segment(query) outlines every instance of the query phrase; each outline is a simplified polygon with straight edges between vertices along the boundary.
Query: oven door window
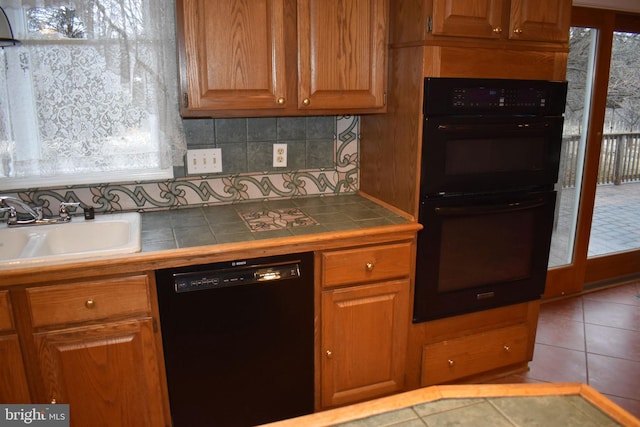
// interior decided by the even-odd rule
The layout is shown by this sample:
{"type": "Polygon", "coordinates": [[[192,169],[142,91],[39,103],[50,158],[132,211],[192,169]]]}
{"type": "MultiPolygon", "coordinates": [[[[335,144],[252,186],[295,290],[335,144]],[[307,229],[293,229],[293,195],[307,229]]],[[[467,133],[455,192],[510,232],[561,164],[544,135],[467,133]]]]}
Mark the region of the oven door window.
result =
{"type": "Polygon", "coordinates": [[[447,208],[441,209],[442,221],[438,288],[439,292],[448,292],[473,287],[524,279],[531,275],[531,271],[535,226],[535,212],[530,209],[521,209],[509,211],[510,205],[505,205],[507,212],[458,216],[454,214],[447,217],[447,208]]]}
{"type": "Polygon", "coordinates": [[[552,185],[557,181],[562,137],[563,117],[429,117],[425,119],[423,147],[421,194],[425,195],[440,193],[494,191],[536,185],[552,185]]]}

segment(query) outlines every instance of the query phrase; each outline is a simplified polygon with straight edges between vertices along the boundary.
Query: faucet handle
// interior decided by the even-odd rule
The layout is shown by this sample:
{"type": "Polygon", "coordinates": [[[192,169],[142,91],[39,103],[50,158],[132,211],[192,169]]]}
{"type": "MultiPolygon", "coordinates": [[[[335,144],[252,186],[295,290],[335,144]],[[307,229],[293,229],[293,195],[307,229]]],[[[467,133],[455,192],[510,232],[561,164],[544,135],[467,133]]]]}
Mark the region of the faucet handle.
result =
{"type": "Polygon", "coordinates": [[[36,206],[32,208],[35,213],[36,215],[36,220],[40,220],[44,218],[43,208],[40,206],[36,206]]]}
{"type": "Polygon", "coordinates": [[[0,208],[0,212],[9,212],[8,218],[7,220],[7,224],[11,224],[16,222],[17,220],[17,213],[15,207],[11,206],[6,206],[8,207],[2,207],[0,208]]]}
{"type": "Polygon", "coordinates": [[[76,207],[80,206],[80,202],[61,202],[60,205],[59,212],[59,216],[62,218],[68,218],[69,216],[68,207],[76,207]]]}

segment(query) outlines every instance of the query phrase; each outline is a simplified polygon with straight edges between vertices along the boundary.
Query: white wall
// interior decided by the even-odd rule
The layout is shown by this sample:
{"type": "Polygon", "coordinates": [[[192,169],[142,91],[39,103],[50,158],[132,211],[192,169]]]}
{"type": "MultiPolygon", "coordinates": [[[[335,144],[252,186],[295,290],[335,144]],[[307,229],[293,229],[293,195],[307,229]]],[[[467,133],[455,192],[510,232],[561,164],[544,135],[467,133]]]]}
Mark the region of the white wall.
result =
{"type": "Polygon", "coordinates": [[[591,7],[605,9],[610,9],[629,12],[636,12],[640,13],[640,1],[636,0],[573,0],[573,5],[578,6],[591,7]]]}

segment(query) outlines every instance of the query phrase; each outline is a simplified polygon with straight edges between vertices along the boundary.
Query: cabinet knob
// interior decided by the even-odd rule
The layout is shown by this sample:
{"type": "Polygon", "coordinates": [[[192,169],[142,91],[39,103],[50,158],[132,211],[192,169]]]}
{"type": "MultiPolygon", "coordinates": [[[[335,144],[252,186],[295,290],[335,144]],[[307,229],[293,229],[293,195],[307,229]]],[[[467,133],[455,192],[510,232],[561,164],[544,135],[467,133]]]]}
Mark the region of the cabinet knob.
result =
{"type": "Polygon", "coordinates": [[[306,99],[303,99],[302,103],[304,104],[302,105],[308,106],[310,104],[310,100],[309,98],[305,98],[306,99]]]}
{"type": "Polygon", "coordinates": [[[492,31],[493,31],[493,33],[497,34],[501,34],[503,30],[502,29],[501,27],[494,27],[492,31]]]}
{"type": "Polygon", "coordinates": [[[56,404],[57,402],[55,398],[53,399],[51,399],[51,404],[56,404]]]}
{"type": "Polygon", "coordinates": [[[95,301],[92,299],[90,299],[85,302],[85,304],[86,308],[91,309],[95,308],[95,301]]]}
{"type": "Polygon", "coordinates": [[[375,267],[374,263],[370,262],[367,262],[365,265],[366,271],[370,272],[373,271],[374,267],[375,267]]]}
{"type": "Polygon", "coordinates": [[[448,365],[449,367],[453,367],[455,365],[455,361],[451,359],[448,359],[448,365]]]}
{"type": "Polygon", "coordinates": [[[279,97],[277,100],[277,104],[282,105],[284,105],[286,101],[284,97],[279,97]]]}
{"type": "Polygon", "coordinates": [[[506,352],[511,352],[511,347],[508,345],[504,345],[503,347],[506,352]]]}
{"type": "Polygon", "coordinates": [[[327,358],[332,358],[333,354],[331,350],[326,350],[326,353],[325,351],[327,358]]]}
{"type": "Polygon", "coordinates": [[[517,35],[519,35],[523,33],[523,30],[521,28],[517,28],[513,30],[513,33],[517,35]]]}

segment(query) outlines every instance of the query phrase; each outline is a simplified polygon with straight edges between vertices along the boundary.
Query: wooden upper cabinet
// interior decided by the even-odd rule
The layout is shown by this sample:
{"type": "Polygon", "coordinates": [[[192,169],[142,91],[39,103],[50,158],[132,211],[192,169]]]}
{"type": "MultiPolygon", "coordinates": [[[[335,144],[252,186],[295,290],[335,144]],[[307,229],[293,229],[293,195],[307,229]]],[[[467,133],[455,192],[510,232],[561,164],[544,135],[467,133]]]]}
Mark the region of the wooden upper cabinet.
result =
{"type": "Polygon", "coordinates": [[[387,45],[388,41],[388,0],[297,0],[298,28],[299,82],[298,107],[302,109],[369,108],[383,107],[385,102],[387,45]]]}
{"type": "Polygon", "coordinates": [[[182,101],[182,115],[189,116],[240,117],[383,112],[385,104],[387,48],[388,42],[389,0],[177,0],[179,47],[182,91],[186,96],[182,101]]]}
{"type": "Polygon", "coordinates": [[[286,97],[284,0],[182,0],[185,71],[188,97],[188,108],[192,110],[208,110],[235,109],[239,110],[284,108],[288,101],[286,97]]]}
{"type": "Polygon", "coordinates": [[[432,23],[432,34],[436,36],[449,36],[491,39],[519,40],[537,42],[567,42],[570,22],[571,4],[570,0],[499,0],[481,0],[464,2],[452,0],[433,0],[432,23]]]}
{"type": "Polygon", "coordinates": [[[571,9],[571,2],[564,0],[511,0],[509,36],[510,39],[537,41],[562,42],[567,42],[569,38],[569,33],[571,9]]]}
{"type": "Polygon", "coordinates": [[[449,0],[434,0],[433,4],[432,33],[435,35],[443,35],[482,38],[500,38],[502,31],[502,20],[503,0],[486,0],[468,1],[464,2],[449,0]]]}

